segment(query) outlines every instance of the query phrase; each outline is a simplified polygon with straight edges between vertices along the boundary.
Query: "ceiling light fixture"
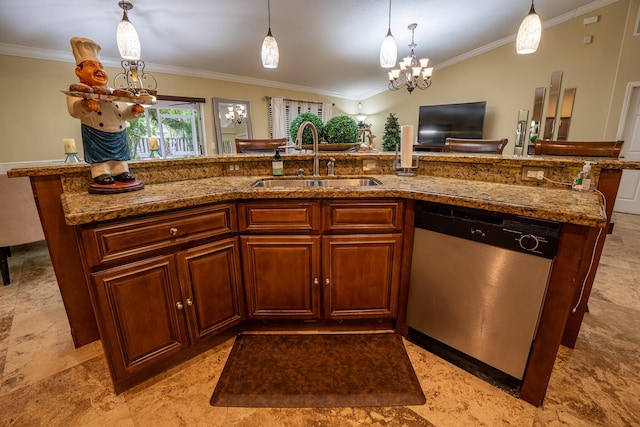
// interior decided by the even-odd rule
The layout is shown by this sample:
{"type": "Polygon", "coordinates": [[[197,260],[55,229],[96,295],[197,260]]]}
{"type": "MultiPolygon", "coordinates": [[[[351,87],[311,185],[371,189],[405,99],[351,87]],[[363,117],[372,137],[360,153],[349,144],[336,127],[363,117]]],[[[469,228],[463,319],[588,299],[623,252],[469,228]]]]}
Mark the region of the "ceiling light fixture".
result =
{"type": "Polygon", "coordinates": [[[117,4],[123,9],[123,16],[117,28],[117,43],[120,54],[123,59],[134,60],[140,59],[141,55],[141,47],[139,38],[136,30],[132,23],[128,20],[127,11],[133,9],[133,4],[127,1],[121,1],[117,4]]]}
{"type": "Polygon", "coordinates": [[[535,12],[533,0],[532,0],[531,7],[528,15],[524,19],[521,24],[517,36],[516,44],[517,54],[528,54],[536,52],[541,38],[541,21],[539,15],[535,12]]]}
{"type": "Polygon", "coordinates": [[[412,42],[408,45],[410,48],[410,55],[404,58],[399,64],[400,68],[389,71],[389,89],[393,91],[402,88],[405,84],[410,94],[416,88],[424,90],[430,87],[433,68],[431,67],[427,68],[429,59],[425,58],[418,60],[415,55],[415,48],[417,45],[414,40],[414,31],[418,24],[414,23],[407,26],[412,33],[412,42]]]}
{"type": "Polygon", "coordinates": [[[391,18],[391,0],[389,0],[389,17],[388,32],[386,36],[383,41],[380,51],[380,66],[383,68],[391,68],[395,67],[397,59],[397,45],[395,40],[391,32],[390,26],[391,18]]]}
{"type": "Polygon", "coordinates": [[[275,37],[272,35],[270,25],[270,0],[268,0],[268,32],[263,42],[261,52],[262,64],[264,68],[277,68],[279,61],[279,52],[277,43],[275,37]]]}
{"type": "Polygon", "coordinates": [[[140,41],[137,32],[134,27],[128,19],[127,11],[133,9],[133,4],[125,0],[118,2],[118,6],[123,9],[123,16],[117,28],[117,43],[120,54],[122,58],[121,64],[123,72],[116,75],[113,80],[114,86],[127,90],[135,96],[139,96],[149,97],[151,104],[155,103],[155,99],[157,84],[156,79],[150,74],[144,72],[145,63],[141,59],[141,52],[140,41]]]}

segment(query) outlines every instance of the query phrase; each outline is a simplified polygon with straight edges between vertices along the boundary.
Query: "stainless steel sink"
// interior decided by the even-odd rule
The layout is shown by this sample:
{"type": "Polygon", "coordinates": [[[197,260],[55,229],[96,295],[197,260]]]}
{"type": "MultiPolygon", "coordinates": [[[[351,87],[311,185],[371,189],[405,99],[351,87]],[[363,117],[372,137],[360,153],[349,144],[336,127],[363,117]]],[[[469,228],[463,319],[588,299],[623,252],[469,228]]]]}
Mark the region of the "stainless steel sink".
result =
{"type": "Polygon", "coordinates": [[[321,187],[335,188],[352,187],[364,187],[381,185],[382,184],[379,180],[371,178],[284,178],[268,178],[257,181],[250,186],[258,188],[298,188],[321,187]]]}

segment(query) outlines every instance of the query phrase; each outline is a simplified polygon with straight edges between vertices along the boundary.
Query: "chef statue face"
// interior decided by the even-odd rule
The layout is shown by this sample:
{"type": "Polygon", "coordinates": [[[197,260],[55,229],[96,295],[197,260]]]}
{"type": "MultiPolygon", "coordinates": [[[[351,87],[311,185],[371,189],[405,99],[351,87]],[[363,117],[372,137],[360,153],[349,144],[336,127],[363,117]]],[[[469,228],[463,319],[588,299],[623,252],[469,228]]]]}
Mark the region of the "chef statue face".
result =
{"type": "Polygon", "coordinates": [[[85,60],[76,66],[75,71],[76,76],[80,79],[81,83],[94,87],[106,87],[109,79],[107,72],[104,69],[101,62],[92,60],[85,60]]]}

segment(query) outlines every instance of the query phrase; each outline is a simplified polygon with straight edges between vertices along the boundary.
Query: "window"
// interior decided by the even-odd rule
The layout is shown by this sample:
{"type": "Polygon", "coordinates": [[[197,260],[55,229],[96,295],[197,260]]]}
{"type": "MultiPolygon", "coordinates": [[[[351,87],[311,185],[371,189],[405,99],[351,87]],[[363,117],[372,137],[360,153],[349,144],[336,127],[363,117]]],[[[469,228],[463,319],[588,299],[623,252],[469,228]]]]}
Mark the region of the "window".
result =
{"type": "Polygon", "coordinates": [[[202,120],[202,104],[205,99],[159,96],[156,104],[145,108],[145,113],[138,118],[130,121],[127,130],[127,135],[132,159],[142,159],[150,157],[149,137],[157,137],[159,153],[162,158],[170,158],[198,156],[203,154],[202,120]]]}
{"type": "MultiPolygon", "coordinates": [[[[322,114],[323,104],[319,102],[306,102],[286,99],[284,100],[285,110],[285,125],[287,141],[287,145],[291,146],[295,145],[295,141],[292,141],[289,134],[290,123],[300,114],[306,112],[311,112],[317,115],[322,119],[322,114]]],[[[271,103],[269,103],[269,132],[270,138],[273,138],[273,121],[271,103]]]]}

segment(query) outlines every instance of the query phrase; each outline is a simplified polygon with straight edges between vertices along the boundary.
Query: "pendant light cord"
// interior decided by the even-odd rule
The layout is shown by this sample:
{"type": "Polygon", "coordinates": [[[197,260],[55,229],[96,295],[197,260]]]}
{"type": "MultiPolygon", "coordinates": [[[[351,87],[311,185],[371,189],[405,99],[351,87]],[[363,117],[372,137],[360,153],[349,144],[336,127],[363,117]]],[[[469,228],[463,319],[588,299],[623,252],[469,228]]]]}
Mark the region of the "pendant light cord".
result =
{"type": "Polygon", "coordinates": [[[270,31],[270,0],[268,0],[268,23],[269,33],[270,31]]]}

